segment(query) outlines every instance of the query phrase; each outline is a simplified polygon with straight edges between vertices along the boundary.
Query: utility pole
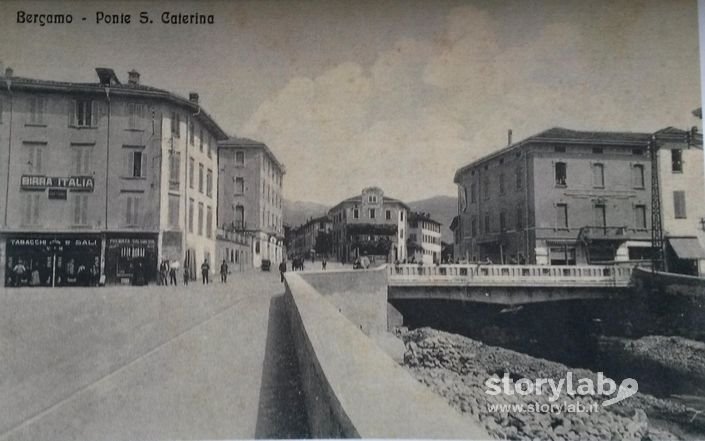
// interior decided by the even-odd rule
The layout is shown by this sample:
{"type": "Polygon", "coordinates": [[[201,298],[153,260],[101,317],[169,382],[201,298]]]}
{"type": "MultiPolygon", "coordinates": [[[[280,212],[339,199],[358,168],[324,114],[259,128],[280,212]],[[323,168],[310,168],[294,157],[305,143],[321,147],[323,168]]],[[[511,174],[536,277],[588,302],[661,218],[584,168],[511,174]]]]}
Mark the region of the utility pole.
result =
{"type": "Polygon", "coordinates": [[[653,134],[649,142],[649,151],[651,163],[651,239],[652,243],[651,245],[653,253],[651,263],[652,273],[663,269],[663,235],[661,211],[660,191],[658,161],[658,154],[659,146],[656,141],[656,135],[653,134]]]}

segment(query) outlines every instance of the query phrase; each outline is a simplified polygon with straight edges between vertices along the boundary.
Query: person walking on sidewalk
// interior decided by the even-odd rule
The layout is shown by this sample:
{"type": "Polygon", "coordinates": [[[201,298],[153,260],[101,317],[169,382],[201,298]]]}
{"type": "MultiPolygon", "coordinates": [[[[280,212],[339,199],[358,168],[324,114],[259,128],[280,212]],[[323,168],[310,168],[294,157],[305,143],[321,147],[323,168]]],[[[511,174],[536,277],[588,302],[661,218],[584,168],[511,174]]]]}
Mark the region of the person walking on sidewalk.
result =
{"type": "Polygon", "coordinates": [[[279,264],[280,278],[281,283],[285,282],[284,281],[284,273],[286,272],[287,268],[286,260],[281,260],[283,261],[279,264]]]}
{"type": "Polygon", "coordinates": [[[179,260],[175,259],[169,263],[169,269],[170,283],[174,285],[175,286],[177,286],[177,273],[180,266],[179,260]]]}
{"type": "Polygon", "coordinates": [[[228,267],[226,260],[224,258],[220,267],[220,271],[221,281],[223,283],[227,283],[228,267]]]}
{"type": "Polygon", "coordinates": [[[204,284],[208,284],[209,282],[209,276],[210,266],[207,259],[204,259],[204,260],[201,266],[202,278],[202,283],[204,284]]]}
{"type": "Polygon", "coordinates": [[[189,280],[190,276],[190,268],[188,262],[188,260],[185,260],[184,265],[183,275],[183,279],[184,285],[188,285],[189,280]]]}

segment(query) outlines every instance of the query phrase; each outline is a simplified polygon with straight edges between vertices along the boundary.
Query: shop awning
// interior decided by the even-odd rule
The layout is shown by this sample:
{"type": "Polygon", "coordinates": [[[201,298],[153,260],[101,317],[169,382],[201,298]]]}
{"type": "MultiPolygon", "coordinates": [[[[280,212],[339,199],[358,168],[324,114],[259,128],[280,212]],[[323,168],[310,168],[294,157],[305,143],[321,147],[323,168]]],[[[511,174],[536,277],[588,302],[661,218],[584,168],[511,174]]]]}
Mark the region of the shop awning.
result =
{"type": "Polygon", "coordinates": [[[669,238],[668,241],[675,252],[680,259],[705,259],[705,251],[696,237],[690,237],[686,238],[669,238]]]}

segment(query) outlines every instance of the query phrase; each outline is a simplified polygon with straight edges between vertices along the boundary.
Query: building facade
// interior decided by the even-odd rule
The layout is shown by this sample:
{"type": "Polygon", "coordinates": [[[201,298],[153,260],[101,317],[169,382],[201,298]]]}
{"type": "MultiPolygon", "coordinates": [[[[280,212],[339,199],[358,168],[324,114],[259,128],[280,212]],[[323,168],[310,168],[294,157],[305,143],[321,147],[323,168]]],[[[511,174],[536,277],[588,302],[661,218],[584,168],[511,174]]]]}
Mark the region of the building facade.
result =
{"type": "Polygon", "coordinates": [[[0,184],[2,220],[0,232],[0,270],[6,285],[21,284],[57,286],[97,283],[147,283],[154,279],[159,259],[166,258],[188,263],[194,275],[196,266],[215,255],[215,220],[217,173],[216,141],[227,137],[224,132],[200,106],[196,93],[186,99],[166,91],[140,84],[139,73],[132,71],[126,84],[121,83],[111,69],[97,68],[98,83],[74,83],[31,79],[15,76],[9,68],[0,79],[0,184]],[[14,271],[19,263],[26,268],[25,276],[16,281],[14,271]]]}
{"type": "Polygon", "coordinates": [[[231,138],[218,143],[218,148],[220,183],[218,190],[218,225],[223,230],[245,233],[250,236],[250,253],[252,265],[257,268],[261,267],[262,260],[268,260],[275,264],[281,262],[285,255],[283,220],[283,198],[282,193],[285,168],[265,144],[245,138],[231,138]]]}
{"type": "Polygon", "coordinates": [[[584,132],[553,128],[509,146],[457,170],[454,181],[458,186],[458,217],[455,228],[457,258],[469,261],[490,261],[494,263],[525,263],[567,265],[645,259],[650,257],[651,223],[651,172],[648,148],[651,133],[584,132]]]}
{"type": "Polygon", "coordinates": [[[385,196],[383,190],[377,187],[370,187],[362,190],[361,195],[346,199],[329,210],[328,216],[332,221],[332,236],[333,252],[338,260],[342,262],[350,262],[364,255],[373,257],[392,262],[397,260],[401,261],[407,259],[407,248],[408,230],[407,226],[409,207],[399,200],[385,196]]]}
{"type": "Polygon", "coordinates": [[[415,262],[421,262],[425,264],[440,263],[441,259],[442,246],[441,239],[441,224],[430,217],[430,214],[426,213],[410,212],[408,221],[409,237],[407,246],[409,258],[415,262]]]}
{"type": "Polygon", "coordinates": [[[328,257],[332,252],[332,224],[331,219],[327,216],[321,216],[316,218],[311,219],[304,224],[296,228],[291,230],[290,235],[289,247],[287,251],[290,257],[296,256],[311,257],[317,256],[328,257]]]}

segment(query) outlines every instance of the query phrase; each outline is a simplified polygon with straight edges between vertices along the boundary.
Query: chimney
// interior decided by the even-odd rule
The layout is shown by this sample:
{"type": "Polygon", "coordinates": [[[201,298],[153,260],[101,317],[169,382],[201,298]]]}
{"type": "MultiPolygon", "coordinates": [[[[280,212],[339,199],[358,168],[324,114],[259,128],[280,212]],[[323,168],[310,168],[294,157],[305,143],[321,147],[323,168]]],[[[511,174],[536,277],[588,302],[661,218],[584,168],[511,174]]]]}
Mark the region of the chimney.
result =
{"type": "Polygon", "coordinates": [[[190,92],[189,95],[189,101],[194,103],[197,104],[199,103],[199,94],[195,92],[190,92]]]}
{"type": "Polygon", "coordinates": [[[139,85],[140,81],[140,74],[134,69],[128,72],[128,84],[131,85],[139,85]]]}
{"type": "Polygon", "coordinates": [[[12,68],[8,67],[5,70],[5,77],[9,78],[13,77],[13,73],[14,73],[12,68]]]}
{"type": "Polygon", "coordinates": [[[508,132],[508,145],[511,145],[512,143],[512,129],[509,129],[508,132]]]}

